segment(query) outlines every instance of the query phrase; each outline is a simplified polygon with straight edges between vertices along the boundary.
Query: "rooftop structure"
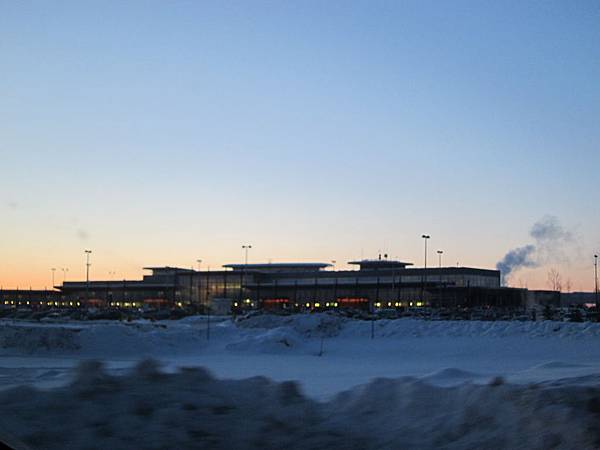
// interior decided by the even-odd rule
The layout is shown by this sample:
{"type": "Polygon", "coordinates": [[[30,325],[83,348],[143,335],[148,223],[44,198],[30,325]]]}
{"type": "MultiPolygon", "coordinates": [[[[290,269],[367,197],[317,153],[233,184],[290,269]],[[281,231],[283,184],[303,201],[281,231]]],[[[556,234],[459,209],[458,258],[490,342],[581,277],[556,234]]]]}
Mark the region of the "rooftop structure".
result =
{"type": "Polygon", "coordinates": [[[397,268],[402,269],[413,265],[412,263],[393,260],[383,259],[376,259],[374,260],[365,259],[357,261],[351,261],[347,264],[354,265],[358,265],[360,270],[369,270],[388,269],[392,269],[397,268]]]}
{"type": "Polygon", "coordinates": [[[225,268],[230,268],[236,271],[244,270],[249,271],[272,272],[295,272],[318,271],[333,265],[327,263],[311,262],[305,263],[265,263],[243,264],[227,264],[222,266],[225,268]]]}

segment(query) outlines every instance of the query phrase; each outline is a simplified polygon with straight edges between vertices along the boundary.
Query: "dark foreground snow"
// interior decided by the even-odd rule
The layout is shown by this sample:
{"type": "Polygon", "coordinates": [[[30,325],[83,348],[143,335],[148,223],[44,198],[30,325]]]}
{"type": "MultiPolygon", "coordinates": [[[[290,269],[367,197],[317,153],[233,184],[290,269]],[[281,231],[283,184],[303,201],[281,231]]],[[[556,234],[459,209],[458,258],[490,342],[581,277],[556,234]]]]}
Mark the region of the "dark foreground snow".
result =
{"type": "Polygon", "coordinates": [[[506,384],[500,378],[486,385],[468,383],[450,387],[435,386],[413,378],[378,379],[339,394],[326,402],[319,402],[304,395],[295,382],[278,383],[263,377],[234,380],[217,379],[202,368],[182,369],[176,373],[162,373],[154,362],[146,360],[125,376],[109,375],[98,362],[82,363],[71,385],[47,390],[24,386],[0,392],[1,432],[12,435],[33,449],[247,449],[311,449],[342,448],[346,449],[431,448],[463,449],[472,448],[570,448],[584,449],[600,447],[600,387],[553,384],[518,385],[506,384]]]}

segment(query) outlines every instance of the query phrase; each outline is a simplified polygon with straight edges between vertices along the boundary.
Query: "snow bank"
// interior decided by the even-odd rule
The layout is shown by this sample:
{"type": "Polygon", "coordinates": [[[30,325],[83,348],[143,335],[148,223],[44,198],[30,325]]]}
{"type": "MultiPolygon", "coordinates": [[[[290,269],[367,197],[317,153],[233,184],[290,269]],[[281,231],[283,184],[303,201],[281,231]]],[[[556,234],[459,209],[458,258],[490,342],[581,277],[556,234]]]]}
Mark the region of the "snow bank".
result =
{"type": "Polygon", "coordinates": [[[347,337],[370,337],[372,327],[374,327],[376,337],[504,337],[526,336],[531,337],[555,337],[581,339],[591,337],[600,337],[600,324],[589,322],[576,323],[572,322],[540,321],[431,321],[408,318],[398,319],[382,319],[374,321],[354,319],[326,313],[316,314],[295,314],[287,316],[260,314],[238,320],[237,326],[244,329],[262,329],[285,328],[290,329],[305,337],[332,337],[336,336],[347,337]]]}
{"type": "Polygon", "coordinates": [[[182,325],[171,327],[158,323],[137,323],[103,322],[72,324],[42,324],[21,322],[0,325],[0,355],[49,355],[82,354],[99,357],[108,355],[119,356],[129,356],[152,355],[165,353],[176,354],[199,348],[205,345],[205,334],[193,326],[182,325]]]}
{"type": "Polygon", "coordinates": [[[409,378],[379,379],[340,394],[328,402],[320,403],[305,396],[294,382],[277,383],[262,377],[234,381],[216,379],[203,369],[185,369],[173,374],[162,373],[153,361],[143,361],[127,376],[110,376],[97,361],[81,365],[71,386],[44,391],[24,386],[0,392],[0,411],[3,428],[33,448],[56,449],[110,448],[114,449],[206,448],[221,449],[282,449],[343,448],[347,449],[428,448],[466,449],[471,448],[593,448],[600,445],[600,388],[538,385],[522,386],[504,384],[500,378],[487,385],[464,384],[458,387],[442,388],[409,378]]]}
{"type": "MultiPolygon", "coordinates": [[[[225,351],[263,353],[285,353],[296,352],[300,354],[314,353],[315,342],[319,340],[370,339],[372,327],[376,340],[391,342],[404,339],[449,338],[554,338],[571,340],[594,339],[600,338],[600,323],[527,322],[435,321],[408,319],[367,321],[348,318],[332,314],[322,313],[284,316],[262,314],[240,319],[234,322],[226,318],[211,318],[211,343],[220,343],[225,351]]],[[[207,347],[206,336],[207,317],[195,316],[176,321],[154,322],[143,321],[135,322],[76,322],[45,324],[30,322],[0,321],[0,355],[82,355],[99,358],[112,357],[129,357],[196,354],[207,347]]]]}

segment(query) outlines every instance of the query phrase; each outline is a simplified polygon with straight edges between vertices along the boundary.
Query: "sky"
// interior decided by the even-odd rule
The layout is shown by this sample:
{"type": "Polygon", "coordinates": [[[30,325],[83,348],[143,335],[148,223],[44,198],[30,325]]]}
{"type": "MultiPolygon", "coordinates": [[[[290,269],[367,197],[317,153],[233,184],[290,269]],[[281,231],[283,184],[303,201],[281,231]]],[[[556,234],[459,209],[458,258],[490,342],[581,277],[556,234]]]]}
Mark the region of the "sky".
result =
{"type": "Polygon", "coordinates": [[[546,289],[548,270],[557,269],[574,290],[592,290],[594,285],[593,254],[600,252],[599,176],[600,149],[600,3],[593,1],[452,1],[238,1],[0,1],[0,285],[4,287],[50,287],[53,267],[56,283],[85,277],[85,249],[91,249],[91,279],[141,278],[145,266],[165,265],[209,268],[243,260],[242,244],[250,244],[249,262],[336,261],[336,268],[345,268],[347,260],[377,257],[379,252],[423,266],[423,233],[430,234],[428,264],[438,264],[436,250],[444,250],[442,264],[494,268],[509,250],[530,244],[533,224],[550,216],[571,238],[556,255],[546,254],[538,265],[515,271],[508,284],[546,289]]]}

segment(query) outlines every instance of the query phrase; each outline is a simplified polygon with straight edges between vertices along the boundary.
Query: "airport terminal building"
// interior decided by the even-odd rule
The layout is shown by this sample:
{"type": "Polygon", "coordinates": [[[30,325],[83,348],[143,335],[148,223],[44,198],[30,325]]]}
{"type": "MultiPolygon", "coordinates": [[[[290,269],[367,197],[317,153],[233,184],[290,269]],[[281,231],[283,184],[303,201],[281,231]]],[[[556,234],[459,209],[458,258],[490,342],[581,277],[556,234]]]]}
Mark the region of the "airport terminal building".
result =
{"type": "Polygon", "coordinates": [[[77,302],[90,306],[107,307],[185,307],[222,312],[256,308],[299,310],[349,307],[365,309],[382,308],[398,308],[428,306],[469,307],[484,305],[507,307],[517,307],[523,303],[523,289],[501,288],[499,271],[467,267],[412,268],[410,263],[385,259],[349,261],[357,270],[334,270],[328,263],[295,263],[227,264],[220,270],[196,270],[171,267],[148,267],[149,274],[141,280],[65,282],[58,287],[63,302],[77,302]]]}

